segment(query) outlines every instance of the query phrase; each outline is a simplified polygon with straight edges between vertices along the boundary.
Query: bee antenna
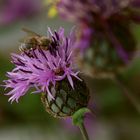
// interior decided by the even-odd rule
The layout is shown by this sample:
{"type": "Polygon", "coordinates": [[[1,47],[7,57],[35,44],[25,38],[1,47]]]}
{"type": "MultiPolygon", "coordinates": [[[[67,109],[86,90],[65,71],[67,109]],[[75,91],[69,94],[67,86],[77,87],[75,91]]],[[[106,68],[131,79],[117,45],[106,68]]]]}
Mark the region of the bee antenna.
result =
{"type": "Polygon", "coordinates": [[[33,31],[31,31],[31,30],[24,27],[21,29],[21,30],[29,34],[39,36],[41,36],[33,31]]]}

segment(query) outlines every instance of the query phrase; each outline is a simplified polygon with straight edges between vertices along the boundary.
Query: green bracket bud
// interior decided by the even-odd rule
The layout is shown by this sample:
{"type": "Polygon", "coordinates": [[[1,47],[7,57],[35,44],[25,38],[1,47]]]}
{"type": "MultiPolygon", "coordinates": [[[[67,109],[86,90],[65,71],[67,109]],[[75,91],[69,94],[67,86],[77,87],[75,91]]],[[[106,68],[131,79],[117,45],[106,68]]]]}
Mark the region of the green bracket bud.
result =
{"type": "Polygon", "coordinates": [[[82,123],[83,125],[84,119],[85,114],[91,112],[88,108],[84,107],[85,108],[82,108],[75,112],[72,117],[73,121],[73,124],[77,126],[80,126],[82,123]]]}

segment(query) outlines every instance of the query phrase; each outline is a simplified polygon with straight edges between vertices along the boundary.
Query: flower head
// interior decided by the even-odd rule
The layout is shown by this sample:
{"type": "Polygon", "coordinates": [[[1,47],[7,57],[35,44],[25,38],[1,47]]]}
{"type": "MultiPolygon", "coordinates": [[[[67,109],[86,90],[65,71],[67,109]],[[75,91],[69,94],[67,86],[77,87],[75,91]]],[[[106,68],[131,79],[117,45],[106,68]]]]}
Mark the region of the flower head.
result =
{"type": "Polygon", "coordinates": [[[130,29],[130,25],[133,21],[134,22],[140,23],[139,8],[140,5],[138,0],[60,0],[57,5],[58,11],[63,18],[68,20],[77,22],[80,26],[81,37],[80,38],[78,42],[80,50],[86,49],[90,47],[90,43],[85,43],[88,42],[92,42],[98,38],[102,39],[103,38],[112,45],[123,62],[127,64],[132,57],[133,53],[134,52],[129,52],[127,51],[133,50],[135,44],[133,43],[132,44],[131,49],[127,49],[126,44],[130,44],[130,43],[126,43],[125,45],[124,41],[120,38],[126,38],[126,34],[130,40],[133,40],[131,42],[134,42],[133,36],[131,33],[130,29]],[[87,31],[90,33],[90,37],[88,34],[86,37],[87,31]],[[84,39],[84,48],[83,45],[79,42],[83,42],[84,39]]]}
{"type": "MultiPolygon", "coordinates": [[[[64,79],[68,79],[69,83],[74,90],[74,84],[73,77],[74,77],[79,80],[81,80],[78,76],[79,71],[75,71],[73,63],[73,35],[72,33],[67,37],[64,36],[64,29],[62,28],[61,27],[57,33],[56,30],[53,34],[49,28],[50,37],[49,35],[50,44],[48,46],[48,50],[46,50],[39,46],[35,46],[37,48],[24,51],[20,54],[12,54],[12,61],[15,65],[15,67],[12,71],[7,73],[7,75],[9,79],[4,81],[5,83],[4,87],[8,88],[13,89],[8,93],[5,95],[10,95],[9,101],[13,102],[15,99],[18,103],[18,99],[22,96],[25,95],[28,90],[32,87],[36,88],[36,91],[32,93],[42,93],[42,92],[47,94],[51,97],[49,98],[54,98],[51,91],[50,90],[51,87],[55,87],[57,82],[59,82],[63,80],[64,79]]],[[[26,44],[22,44],[20,45],[24,45],[26,44]]]]}
{"type": "Polygon", "coordinates": [[[80,33],[77,36],[77,42],[75,46],[78,50],[78,55],[81,69],[85,71],[86,73],[90,73],[90,75],[97,76],[97,73],[103,72],[103,74],[108,76],[107,72],[114,74],[115,71],[122,71],[122,69],[130,63],[136,51],[136,41],[134,35],[132,34],[131,27],[133,22],[140,24],[140,19],[139,12],[140,4],[139,0],[59,0],[57,4],[58,13],[65,19],[71,21],[78,23],[80,33]]]}
{"type": "Polygon", "coordinates": [[[41,8],[41,4],[39,0],[27,0],[29,1],[21,0],[11,0],[13,1],[9,0],[2,0],[0,3],[0,25],[5,25],[6,23],[6,25],[10,23],[13,23],[14,21],[29,17],[30,16],[34,15],[39,12],[41,8]]]}
{"type": "Polygon", "coordinates": [[[62,17],[66,18],[70,20],[86,22],[93,22],[96,20],[93,18],[95,15],[99,15],[103,17],[101,18],[108,18],[113,15],[116,14],[121,13],[123,9],[124,9],[130,6],[133,0],[59,0],[58,3],[58,11],[62,17]]]}

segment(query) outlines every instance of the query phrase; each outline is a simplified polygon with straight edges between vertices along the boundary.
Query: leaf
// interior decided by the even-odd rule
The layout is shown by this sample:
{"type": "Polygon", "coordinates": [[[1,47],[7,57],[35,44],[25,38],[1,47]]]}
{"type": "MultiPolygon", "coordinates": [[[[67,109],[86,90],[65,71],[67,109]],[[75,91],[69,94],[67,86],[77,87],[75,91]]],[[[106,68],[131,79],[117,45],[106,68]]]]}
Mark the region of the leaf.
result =
{"type": "Polygon", "coordinates": [[[79,125],[83,124],[84,120],[84,117],[86,113],[91,112],[88,108],[84,107],[85,108],[82,108],[75,112],[72,117],[73,121],[73,124],[77,126],[81,126],[79,125]]]}

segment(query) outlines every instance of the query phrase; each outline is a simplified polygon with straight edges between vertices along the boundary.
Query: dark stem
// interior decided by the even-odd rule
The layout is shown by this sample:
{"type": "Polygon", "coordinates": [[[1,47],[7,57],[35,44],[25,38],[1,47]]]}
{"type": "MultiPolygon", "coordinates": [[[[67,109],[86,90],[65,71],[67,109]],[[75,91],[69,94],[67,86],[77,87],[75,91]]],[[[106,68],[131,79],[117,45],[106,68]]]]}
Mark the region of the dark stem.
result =
{"type": "Polygon", "coordinates": [[[122,81],[119,75],[116,75],[114,79],[114,80],[121,89],[125,95],[131,103],[133,106],[134,108],[135,106],[135,108],[140,115],[140,104],[136,98],[134,97],[132,93],[124,83],[123,80],[122,81]]]}
{"type": "Polygon", "coordinates": [[[89,139],[86,129],[84,125],[84,123],[80,124],[82,125],[79,125],[80,130],[83,136],[83,139],[85,140],[89,140],[89,139]]]}
{"type": "Polygon", "coordinates": [[[127,64],[129,61],[129,56],[128,55],[122,46],[122,45],[118,39],[116,37],[110,28],[107,22],[105,21],[104,20],[104,25],[103,26],[105,30],[105,32],[107,36],[115,48],[118,54],[122,59],[124,62],[125,63],[127,64]]]}

